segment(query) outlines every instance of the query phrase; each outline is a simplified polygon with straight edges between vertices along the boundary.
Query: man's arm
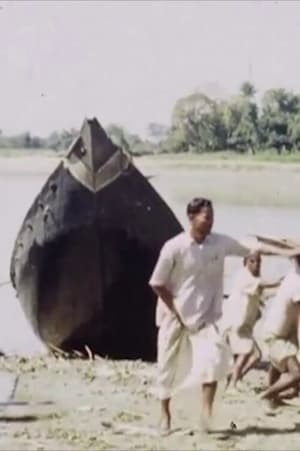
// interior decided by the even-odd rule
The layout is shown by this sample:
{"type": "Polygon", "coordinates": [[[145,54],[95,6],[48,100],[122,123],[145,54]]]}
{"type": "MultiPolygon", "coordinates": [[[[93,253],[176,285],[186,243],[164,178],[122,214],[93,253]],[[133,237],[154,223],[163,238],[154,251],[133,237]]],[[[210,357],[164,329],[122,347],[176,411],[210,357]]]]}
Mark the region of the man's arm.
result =
{"type": "Polygon", "coordinates": [[[174,300],[174,298],[171,292],[164,286],[151,285],[153,290],[169,309],[177,318],[183,327],[184,325],[181,318],[174,305],[173,298],[174,300]]]}
{"type": "Polygon", "coordinates": [[[235,239],[229,236],[223,234],[222,239],[222,243],[224,247],[226,257],[227,256],[236,256],[243,257],[247,256],[250,252],[254,250],[254,244],[252,239],[252,241],[244,239],[242,240],[235,239]]]}
{"type": "Polygon", "coordinates": [[[173,300],[173,296],[171,292],[163,285],[152,285],[151,283],[151,286],[153,290],[156,294],[166,305],[169,309],[169,310],[173,311],[174,309],[173,300]]]}

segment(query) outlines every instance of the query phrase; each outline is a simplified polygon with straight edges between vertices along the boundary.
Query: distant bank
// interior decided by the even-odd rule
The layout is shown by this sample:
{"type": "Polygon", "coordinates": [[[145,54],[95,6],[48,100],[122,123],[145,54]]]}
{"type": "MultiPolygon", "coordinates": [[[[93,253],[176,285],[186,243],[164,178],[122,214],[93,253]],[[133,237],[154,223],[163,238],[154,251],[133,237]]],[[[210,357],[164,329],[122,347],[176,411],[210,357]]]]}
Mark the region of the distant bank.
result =
{"type": "MultiPolygon", "coordinates": [[[[134,157],[135,164],[144,174],[153,176],[150,181],[160,192],[166,190],[176,201],[183,202],[196,195],[205,195],[210,197],[216,202],[227,204],[251,206],[282,207],[300,208],[299,188],[300,184],[300,157],[298,161],[296,157],[282,156],[274,160],[264,160],[260,157],[240,156],[234,155],[230,156],[205,154],[201,156],[195,155],[163,155],[134,157]]],[[[25,151],[16,151],[8,156],[0,156],[0,175],[5,176],[11,176],[42,175],[46,178],[56,167],[62,155],[54,152],[36,151],[31,152],[25,151]]]]}

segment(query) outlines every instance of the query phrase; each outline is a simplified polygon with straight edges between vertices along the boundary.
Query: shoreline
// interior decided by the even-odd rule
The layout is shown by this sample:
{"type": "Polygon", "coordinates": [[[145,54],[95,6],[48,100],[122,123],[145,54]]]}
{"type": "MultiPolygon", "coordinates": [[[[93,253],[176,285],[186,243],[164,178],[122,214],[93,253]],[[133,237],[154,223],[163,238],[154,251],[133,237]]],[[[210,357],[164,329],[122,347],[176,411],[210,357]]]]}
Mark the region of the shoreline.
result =
{"type": "Polygon", "coordinates": [[[266,451],[287,449],[295,451],[299,449],[299,427],[297,416],[300,412],[299,399],[287,407],[276,410],[271,416],[267,415],[263,403],[258,399],[259,393],[266,386],[267,376],[265,370],[252,370],[245,378],[243,391],[234,397],[225,394],[221,383],[218,391],[215,413],[214,432],[204,436],[199,432],[198,424],[200,412],[198,400],[199,394],[194,390],[177,395],[174,399],[174,429],[170,435],[162,437],[155,432],[159,411],[159,403],[150,392],[155,378],[155,364],[149,364],[139,361],[113,361],[97,357],[95,360],[65,359],[59,357],[46,356],[32,358],[0,357],[0,370],[19,375],[19,381],[14,400],[35,402],[52,401],[46,406],[8,407],[1,412],[0,432],[1,436],[0,450],[45,450],[60,449],[69,451],[82,449],[101,450],[124,449],[125,442],[127,449],[152,450],[192,449],[221,450],[241,450],[248,449],[266,451]],[[234,430],[230,427],[231,421],[237,426],[234,430]]]}
{"type": "MultiPolygon", "coordinates": [[[[163,171],[170,171],[174,170],[178,171],[200,171],[208,169],[233,172],[246,171],[244,172],[253,171],[261,172],[265,171],[276,172],[287,172],[285,171],[300,173],[300,162],[292,162],[264,161],[241,159],[222,159],[202,157],[192,158],[172,157],[167,157],[163,155],[157,156],[145,156],[133,157],[133,162],[136,167],[142,170],[146,170],[149,168],[158,168],[163,171]]],[[[43,155],[40,153],[27,156],[23,154],[12,156],[0,156],[0,173],[16,173],[29,174],[50,173],[57,166],[64,156],[61,152],[58,156],[56,153],[43,155]]]]}

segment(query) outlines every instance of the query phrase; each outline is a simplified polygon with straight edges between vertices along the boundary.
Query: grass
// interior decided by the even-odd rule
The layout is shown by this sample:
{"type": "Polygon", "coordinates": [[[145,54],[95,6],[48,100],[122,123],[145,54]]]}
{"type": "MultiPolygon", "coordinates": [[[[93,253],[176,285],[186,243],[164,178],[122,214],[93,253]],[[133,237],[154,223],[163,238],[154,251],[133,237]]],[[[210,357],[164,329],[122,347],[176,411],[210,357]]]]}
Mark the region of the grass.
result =
{"type": "MultiPolygon", "coordinates": [[[[227,150],[211,152],[205,152],[201,154],[190,154],[186,153],[172,154],[155,154],[148,156],[134,157],[134,159],[141,160],[166,163],[172,165],[181,165],[182,163],[190,165],[196,164],[201,164],[204,162],[225,162],[234,164],[238,163],[249,164],[253,164],[261,162],[268,163],[281,163],[285,164],[292,163],[300,163],[300,152],[296,152],[289,154],[287,153],[280,155],[271,150],[261,151],[254,155],[246,154],[239,154],[235,152],[227,150]]],[[[51,149],[28,149],[20,148],[16,149],[6,148],[0,148],[0,157],[13,157],[36,156],[40,157],[45,156],[51,156],[55,157],[60,156],[65,152],[57,152],[51,149]]]]}
{"type": "Polygon", "coordinates": [[[226,150],[221,151],[211,152],[206,152],[199,154],[188,153],[168,154],[156,154],[150,157],[162,159],[179,160],[183,160],[187,159],[191,161],[208,160],[223,160],[230,161],[234,160],[239,161],[263,161],[270,162],[268,161],[283,162],[300,162],[300,152],[289,153],[285,153],[280,155],[271,150],[261,151],[253,155],[247,153],[245,154],[240,154],[232,151],[226,150]]]}
{"type": "Polygon", "coordinates": [[[182,167],[180,168],[187,167],[193,169],[201,167],[234,168],[238,168],[261,169],[280,165],[288,168],[292,166],[296,168],[300,167],[300,152],[291,154],[278,155],[270,151],[261,152],[255,155],[243,154],[239,154],[229,151],[221,151],[219,152],[196,154],[157,154],[155,155],[136,158],[136,160],[148,165],[159,164],[164,167],[182,167]]]}

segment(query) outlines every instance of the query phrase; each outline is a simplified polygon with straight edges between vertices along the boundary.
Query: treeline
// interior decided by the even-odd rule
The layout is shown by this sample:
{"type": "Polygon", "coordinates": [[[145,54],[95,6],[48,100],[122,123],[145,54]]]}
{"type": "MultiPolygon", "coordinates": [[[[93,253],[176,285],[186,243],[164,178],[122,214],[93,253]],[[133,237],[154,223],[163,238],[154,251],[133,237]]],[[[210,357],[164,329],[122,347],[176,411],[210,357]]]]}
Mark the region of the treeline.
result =
{"type": "MultiPolygon", "coordinates": [[[[236,95],[226,100],[219,100],[213,99],[200,92],[195,92],[178,100],[173,108],[170,127],[154,122],[148,125],[148,139],[143,139],[139,136],[129,132],[117,124],[112,124],[107,127],[106,131],[115,143],[135,155],[159,153],[180,153],[187,152],[191,153],[214,152],[221,150],[229,150],[241,153],[255,153],[273,149],[277,154],[295,152],[300,150],[300,95],[284,89],[271,89],[266,91],[258,104],[256,97],[255,87],[248,82],[244,82],[236,95]]],[[[77,135],[79,131],[72,129],[52,133],[46,138],[33,136],[28,132],[20,135],[8,137],[0,133],[0,148],[51,149],[57,151],[66,149],[77,135]]]]}
{"type": "Polygon", "coordinates": [[[300,150],[300,95],[284,89],[271,89],[265,92],[259,105],[255,99],[255,88],[250,82],[244,82],[238,94],[226,101],[220,101],[214,100],[201,93],[197,92],[178,100],[173,110],[171,126],[166,136],[160,143],[161,150],[167,152],[190,152],[194,153],[211,152],[222,150],[230,150],[242,153],[252,153],[272,149],[278,153],[289,152],[300,150]]]}
{"type": "Polygon", "coordinates": [[[64,130],[60,132],[56,131],[50,134],[48,137],[44,138],[37,136],[33,135],[29,132],[25,132],[17,135],[9,136],[4,135],[0,130],[0,149],[42,149],[53,150],[57,151],[66,149],[77,135],[78,131],[74,129],[69,130],[64,130]]]}

